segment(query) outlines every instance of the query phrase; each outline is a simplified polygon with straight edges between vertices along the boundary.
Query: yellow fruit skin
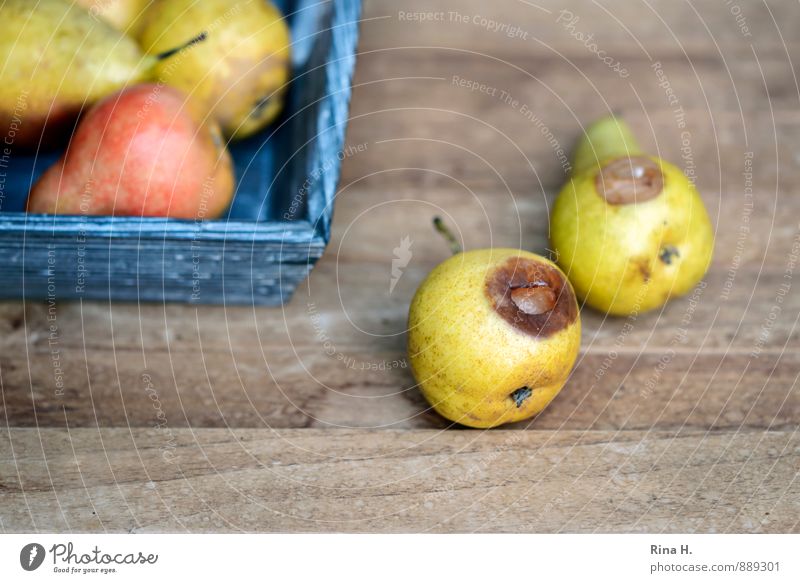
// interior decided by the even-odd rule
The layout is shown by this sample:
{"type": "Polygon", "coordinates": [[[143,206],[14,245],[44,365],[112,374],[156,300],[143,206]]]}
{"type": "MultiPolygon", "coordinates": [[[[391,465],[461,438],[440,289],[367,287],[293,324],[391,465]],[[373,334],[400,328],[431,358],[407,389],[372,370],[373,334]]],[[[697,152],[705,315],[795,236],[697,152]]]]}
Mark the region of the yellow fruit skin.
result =
{"type": "Polygon", "coordinates": [[[230,2],[219,0],[162,0],[153,4],[142,17],[139,36],[140,44],[153,56],[195,38],[200,32],[207,32],[207,38],[179,55],[158,64],[156,68],[157,79],[182,89],[205,107],[205,113],[216,118],[227,136],[238,139],[251,135],[271,122],[281,111],[290,71],[290,37],[288,27],[279,10],[270,3],[263,0],[241,0],[230,2]]]}
{"type": "Polygon", "coordinates": [[[84,7],[93,17],[101,18],[118,30],[135,37],[136,25],[136,21],[150,0],[75,0],[75,3],[84,7]]]}
{"type": "Polygon", "coordinates": [[[658,158],[649,157],[660,166],[665,179],[662,193],[649,201],[618,205],[609,204],[595,188],[595,179],[600,167],[574,175],[562,189],[555,202],[551,217],[551,243],[559,264],[567,274],[578,296],[590,306],[613,315],[629,315],[651,310],[662,305],[670,298],[687,293],[702,279],[711,261],[713,252],[713,229],[704,205],[696,189],[679,168],[658,158]],[[658,258],[662,248],[668,245],[675,247],[680,254],[668,264],[658,258]]]}
{"type": "Polygon", "coordinates": [[[487,428],[528,418],[542,411],[564,386],[578,353],[580,342],[580,319],[577,315],[571,324],[547,337],[537,337],[518,330],[497,314],[485,292],[485,281],[490,270],[512,257],[528,258],[556,267],[551,262],[535,254],[519,250],[498,248],[472,251],[455,255],[435,268],[422,283],[411,303],[409,315],[408,349],[412,371],[426,399],[443,417],[474,428],[487,428]],[[517,389],[526,386],[534,391],[519,409],[509,395],[517,389]]]}

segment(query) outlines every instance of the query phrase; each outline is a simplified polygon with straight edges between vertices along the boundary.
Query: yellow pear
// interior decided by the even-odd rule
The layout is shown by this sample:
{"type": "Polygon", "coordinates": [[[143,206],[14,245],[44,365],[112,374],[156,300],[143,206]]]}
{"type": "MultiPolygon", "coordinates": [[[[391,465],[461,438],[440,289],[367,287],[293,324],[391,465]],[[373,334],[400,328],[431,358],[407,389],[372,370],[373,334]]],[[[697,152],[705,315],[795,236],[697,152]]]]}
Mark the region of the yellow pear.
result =
{"type": "Polygon", "coordinates": [[[198,29],[207,32],[207,39],[171,62],[165,62],[156,69],[160,80],[182,89],[205,107],[205,112],[217,118],[224,132],[230,137],[241,138],[251,135],[272,121],[282,109],[290,68],[290,39],[288,27],[280,11],[266,0],[202,0],[155,1],[146,11],[141,23],[140,43],[149,54],[157,54],[192,37],[198,29]]]}
{"type": "Polygon", "coordinates": [[[710,264],[713,252],[713,229],[703,202],[692,182],[675,166],[659,158],[643,154],[627,125],[611,115],[590,126],[576,148],[572,175],[557,197],[551,214],[550,241],[558,263],[567,274],[579,298],[596,309],[615,315],[630,315],[657,308],[673,297],[687,293],[702,279],[710,264]]]}
{"type": "Polygon", "coordinates": [[[137,21],[147,5],[154,0],[75,0],[76,3],[82,6],[94,17],[102,19],[109,23],[115,28],[131,36],[135,36],[136,31],[137,21]]]}
{"type": "Polygon", "coordinates": [[[541,412],[564,386],[578,354],[581,330],[577,303],[570,282],[557,266],[539,255],[516,249],[492,248],[458,253],[437,266],[420,285],[410,305],[408,328],[408,350],[412,372],[424,396],[436,411],[448,419],[471,427],[486,428],[529,418],[541,412]]]}
{"type": "Polygon", "coordinates": [[[0,129],[6,136],[6,143],[14,148],[31,149],[39,146],[50,147],[66,142],[80,112],[101,98],[127,85],[146,79],[156,63],[177,52],[173,50],[161,55],[145,56],[133,40],[101,20],[94,18],[83,8],[67,0],[6,0],[0,6],[0,13],[4,26],[0,41],[0,129]]]}

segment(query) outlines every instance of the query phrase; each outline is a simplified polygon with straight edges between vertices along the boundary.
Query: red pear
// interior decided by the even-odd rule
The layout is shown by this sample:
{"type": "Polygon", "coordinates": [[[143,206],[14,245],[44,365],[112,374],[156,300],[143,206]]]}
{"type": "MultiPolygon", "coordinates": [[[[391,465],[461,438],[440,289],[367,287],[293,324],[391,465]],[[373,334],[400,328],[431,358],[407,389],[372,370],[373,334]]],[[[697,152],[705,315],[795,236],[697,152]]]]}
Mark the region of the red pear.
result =
{"type": "Polygon", "coordinates": [[[31,191],[28,202],[28,212],[82,215],[152,216],[192,219],[216,218],[227,209],[233,194],[234,180],[231,160],[215,122],[198,118],[186,95],[179,90],[159,84],[141,84],[123,90],[104,99],[94,106],[80,122],[64,156],[44,173],[31,191]]]}

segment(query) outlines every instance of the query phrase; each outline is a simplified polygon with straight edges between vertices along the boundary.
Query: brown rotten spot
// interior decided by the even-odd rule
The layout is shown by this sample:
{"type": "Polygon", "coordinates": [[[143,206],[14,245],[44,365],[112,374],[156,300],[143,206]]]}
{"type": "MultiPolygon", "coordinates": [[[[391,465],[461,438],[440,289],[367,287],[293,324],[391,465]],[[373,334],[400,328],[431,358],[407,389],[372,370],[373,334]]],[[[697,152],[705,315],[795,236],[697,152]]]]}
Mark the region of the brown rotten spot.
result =
{"type": "Polygon", "coordinates": [[[630,204],[636,202],[644,202],[655,198],[662,192],[664,185],[664,177],[657,163],[645,156],[635,156],[618,158],[606,164],[596,176],[595,183],[597,191],[609,204],[616,205],[630,204]]]}
{"type": "Polygon", "coordinates": [[[572,324],[578,316],[577,306],[572,288],[558,269],[548,264],[521,257],[512,257],[489,272],[486,278],[485,292],[496,312],[505,320],[520,331],[530,335],[546,337],[556,333],[572,324]]]}

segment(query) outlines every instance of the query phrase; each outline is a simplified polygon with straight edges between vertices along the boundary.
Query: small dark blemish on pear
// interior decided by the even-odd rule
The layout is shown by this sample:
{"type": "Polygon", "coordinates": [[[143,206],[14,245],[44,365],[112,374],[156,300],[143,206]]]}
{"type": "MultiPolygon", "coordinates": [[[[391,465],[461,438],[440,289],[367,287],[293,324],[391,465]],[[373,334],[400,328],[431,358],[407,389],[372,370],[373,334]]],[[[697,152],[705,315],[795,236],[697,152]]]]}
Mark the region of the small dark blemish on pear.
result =
{"type": "Polygon", "coordinates": [[[518,410],[526,400],[531,397],[532,393],[532,389],[526,386],[517,389],[510,394],[510,397],[514,402],[518,410]]]}
{"type": "Polygon", "coordinates": [[[268,95],[258,99],[254,104],[249,117],[257,117],[262,114],[262,113],[273,100],[273,95],[268,95]]]}
{"type": "Polygon", "coordinates": [[[680,254],[677,248],[671,245],[667,245],[662,247],[659,254],[659,258],[664,264],[671,265],[673,261],[673,258],[680,258],[680,254]]]}

